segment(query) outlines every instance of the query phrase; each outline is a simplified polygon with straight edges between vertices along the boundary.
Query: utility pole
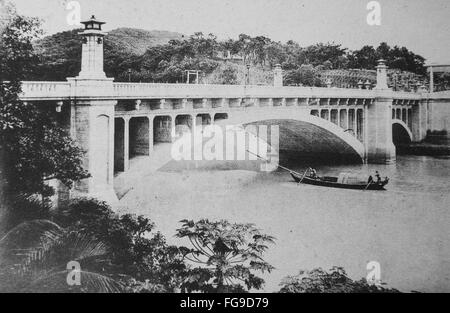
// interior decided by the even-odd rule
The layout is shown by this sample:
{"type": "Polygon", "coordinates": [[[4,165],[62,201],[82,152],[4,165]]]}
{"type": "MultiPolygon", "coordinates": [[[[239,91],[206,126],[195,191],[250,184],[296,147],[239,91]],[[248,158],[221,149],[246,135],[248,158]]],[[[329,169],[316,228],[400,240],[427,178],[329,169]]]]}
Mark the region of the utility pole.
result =
{"type": "Polygon", "coordinates": [[[250,85],[250,66],[251,68],[250,64],[247,64],[246,67],[247,71],[246,74],[245,85],[250,85]]]}

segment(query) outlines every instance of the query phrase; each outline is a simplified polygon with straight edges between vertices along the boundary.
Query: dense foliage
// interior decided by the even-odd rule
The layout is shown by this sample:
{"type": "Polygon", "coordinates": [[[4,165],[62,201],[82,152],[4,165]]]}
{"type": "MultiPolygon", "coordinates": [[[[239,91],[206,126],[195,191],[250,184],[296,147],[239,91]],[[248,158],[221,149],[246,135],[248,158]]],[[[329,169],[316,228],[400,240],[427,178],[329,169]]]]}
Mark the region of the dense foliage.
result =
{"type": "Polygon", "coordinates": [[[96,200],[80,199],[72,202],[48,215],[37,216],[37,219],[21,223],[9,231],[0,241],[0,291],[59,292],[173,292],[182,286],[188,272],[183,259],[183,255],[177,247],[167,245],[164,237],[159,233],[153,232],[154,224],[148,219],[142,216],[124,215],[120,216],[114,213],[109,206],[96,200]],[[82,270],[80,286],[70,286],[65,282],[69,272],[66,265],[72,261],[78,261],[82,270]]]}
{"type": "Polygon", "coordinates": [[[188,237],[193,243],[193,249],[168,245],[164,237],[158,232],[154,232],[155,225],[148,218],[128,214],[122,215],[115,214],[107,204],[91,199],[75,200],[53,212],[40,215],[36,214],[36,219],[20,223],[0,239],[0,291],[7,292],[150,292],[242,292],[253,288],[260,289],[265,281],[255,275],[253,271],[269,271],[274,268],[262,260],[262,254],[268,248],[265,244],[273,241],[272,237],[260,233],[252,224],[232,224],[225,221],[211,222],[205,220],[195,223],[186,221],[178,232],[179,237],[188,237]],[[79,262],[81,273],[81,286],[71,286],[66,283],[66,279],[70,272],[66,265],[73,261],[79,262]],[[199,260],[207,256],[204,263],[214,268],[202,267],[193,267],[191,260],[199,260]]]}
{"type": "Polygon", "coordinates": [[[280,284],[281,288],[279,292],[284,293],[397,293],[399,290],[386,288],[385,287],[368,284],[366,280],[364,279],[357,281],[350,279],[344,269],[340,267],[334,267],[327,271],[326,271],[321,268],[314,269],[310,271],[301,271],[298,275],[285,277],[280,284]]]}
{"type": "Polygon", "coordinates": [[[7,180],[8,195],[15,195],[30,196],[34,194],[40,194],[44,203],[54,192],[53,188],[48,185],[48,181],[57,179],[69,187],[72,187],[73,182],[88,176],[82,167],[82,160],[83,152],[78,148],[64,128],[59,125],[54,107],[43,103],[35,104],[21,102],[18,97],[21,92],[21,81],[34,72],[37,61],[32,42],[40,33],[40,21],[34,18],[28,18],[16,14],[12,14],[9,21],[2,29],[0,47],[0,141],[4,156],[4,169],[7,180]]]}
{"type": "Polygon", "coordinates": [[[154,232],[155,225],[148,218],[128,214],[122,215],[115,214],[107,204],[93,200],[83,199],[73,202],[67,206],[59,209],[53,219],[67,229],[88,234],[104,243],[109,248],[104,261],[95,269],[99,272],[103,271],[117,278],[132,289],[138,286],[148,286],[142,291],[157,292],[173,292],[182,285],[186,269],[181,251],[176,247],[168,245],[164,237],[158,232],[154,232]],[[146,280],[150,282],[145,284],[146,280]]]}
{"type": "MultiPolygon", "coordinates": [[[[387,65],[392,68],[421,75],[425,74],[424,58],[415,54],[404,47],[391,47],[382,42],[378,47],[365,46],[359,50],[351,51],[336,43],[320,43],[306,47],[302,47],[292,40],[285,43],[277,42],[263,36],[252,37],[242,33],[236,40],[232,39],[220,41],[212,34],[206,35],[200,32],[185,38],[181,34],[148,32],[135,29],[117,29],[105,38],[105,72],[120,81],[164,82],[177,83],[186,82],[185,70],[201,70],[201,81],[209,83],[245,83],[248,63],[251,67],[251,84],[270,83],[270,79],[261,73],[270,72],[276,64],[281,64],[287,78],[286,84],[291,85],[322,86],[321,72],[325,70],[338,69],[344,70],[353,69],[375,69],[378,59],[383,58],[387,60],[387,65]]],[[[77,34],[79,29],[56,34],[37,41],[35,45],[39,54],[40,62],[36,71],[30,76],[34,79],[63,80],[69,76],[75,76],[79,72],[81,40],[77,34]]]]}
{"type": "Polygon", "coordinates": [[[0,292],[116,292],[122,289],[121,284],[113,279],[90,270],[97,262],[101,262],[106,253],[106,246],[101,242],[85,233],[63,228],[49,220],[33,220],[21,223],[6,234],[0,241],[0,292]],[[69,267],[69,262],[76,262],[80,264],[79,273],[81,285],[71,285],[67,283],[67,278],[71,276],[73,267],[69,267]]]}
{"type": "Polygon", "coordinates": [[[374,69],[377,63],[377,60],[381,58],[386,60],[386,63],[388,67],[418,74],[426,74],[426,70],[424,66],[425,60],[422,56],[415,54],[407,49],[406,47],[397,47],[399,46],[390,47],[387,43],[383,42],[376,49],[372,46],[364,46],[362,49],[354,51],[349,55],[349,67],[352,68],[374,69]]]}

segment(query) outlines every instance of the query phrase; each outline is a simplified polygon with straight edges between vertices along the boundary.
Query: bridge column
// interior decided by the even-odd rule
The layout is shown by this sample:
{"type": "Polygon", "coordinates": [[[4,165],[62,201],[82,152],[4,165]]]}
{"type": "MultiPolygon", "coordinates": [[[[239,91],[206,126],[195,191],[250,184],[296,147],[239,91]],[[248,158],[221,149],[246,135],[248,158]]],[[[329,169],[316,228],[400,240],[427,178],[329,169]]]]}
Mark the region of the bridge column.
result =
{"type": "Polygon", "coordinates": [[[405,108],[405,124],[408,125],[409,123],[408,108],[405,108]]]}
{"type": "Polygon", "coordinates": [[[428,112],[427,114],[428,104],[428,100],[424,98],[412,106],[411,126],[411,130],[413,135],[413,141],[418,142],[422,141],[426,137],[427,127],[427,120],[428,112]]]}
{"type": "Polygon", "coordinates": [[[346,129],[350,129],[351,128],[350,121],[350,113],[349,111],[351,110],[347,109],[346,112],[346,129]]]}
{"type": "Polygon", "coordinates": [[[124,156],[124,172],[128,171],[129,167],[129,141],[130,137],[129,132],[129,125],[130,117],[124,117],[124,148],[123,154],[124,156]]]}
{"type": "MultiPolygon", "coordinates": [[[[190,116],[191,120],[191,124],[190,128],[191,134],[195,132],[197,125],[198,125],[197,120],[197,115],[195,114],[191,114],[190,116]]],[[[198,124],[200,125],[202,126],[203,122],[202,118],[200,117],[201,122],[198,124]]]]}
{"type": "Polygon", "coordinates": [[[177,136],[176,131],[176,119],[177,115],[175,114],[171,114],[170,116],[172,121],[170,127],[170,142],[174,142],[177,136]]]}
{"type": "Polygon", "coordinates": [[[154,141],[154,133],[153,135],[154,130],[154,126],[153,122],[154,118],[153,116],[148,116],[149,124],[149,136],[148,134],[149,140],[149,155],[151,156],[153,151],[154,141]]]}

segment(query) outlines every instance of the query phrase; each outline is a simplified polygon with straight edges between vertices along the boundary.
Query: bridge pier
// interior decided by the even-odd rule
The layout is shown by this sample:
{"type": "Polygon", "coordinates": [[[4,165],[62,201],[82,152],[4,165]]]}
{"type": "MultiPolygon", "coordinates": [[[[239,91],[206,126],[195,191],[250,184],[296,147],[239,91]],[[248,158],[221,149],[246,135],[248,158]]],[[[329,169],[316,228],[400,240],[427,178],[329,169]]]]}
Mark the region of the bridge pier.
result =
{"type": "Polygon", "coordinates": [[[390,164],[395,162],[396,158],[396,150],[392,140],[392,104],[393,100],[390,91],[383,91],[377,94],[376,98],[367,105],[366,114],[366,123],[365,136],[366,140],[365,141],[367,160],[370,163],[390,164]]]}
{"type": "Polygon", "coordinates": [[[115,127],[114,118],[115,114],[114,109],[117,101],[113,100],[78,100],[72,104],[72,134],[74,138],[85,153],[83,160],[83,167],[90,172],[91,177],[80,181],[76,184],[71,196],[73,197],[89,195],[110,202],[115,202],[117,198],[113,190],[114,164],[114,137],[115,127]]]}

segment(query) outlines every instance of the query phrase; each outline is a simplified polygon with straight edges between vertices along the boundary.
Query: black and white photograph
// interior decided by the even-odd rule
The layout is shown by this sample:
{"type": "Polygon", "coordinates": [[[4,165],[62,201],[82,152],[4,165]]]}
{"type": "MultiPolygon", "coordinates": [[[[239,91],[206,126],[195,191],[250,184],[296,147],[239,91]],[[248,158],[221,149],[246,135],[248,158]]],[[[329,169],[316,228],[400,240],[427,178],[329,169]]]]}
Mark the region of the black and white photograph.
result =
{"type": "Polygon", "coordinates": [[[319,293],[450,293],[450,51],[450,4],[449,0],[119,0],[0,0],[0,293],[84,293],[173,294],[172,309],[183,312],[249,309],[272,313],[288,294],[319,293]],[[277,293],[277,304],[270,296],[277,293]]]}

